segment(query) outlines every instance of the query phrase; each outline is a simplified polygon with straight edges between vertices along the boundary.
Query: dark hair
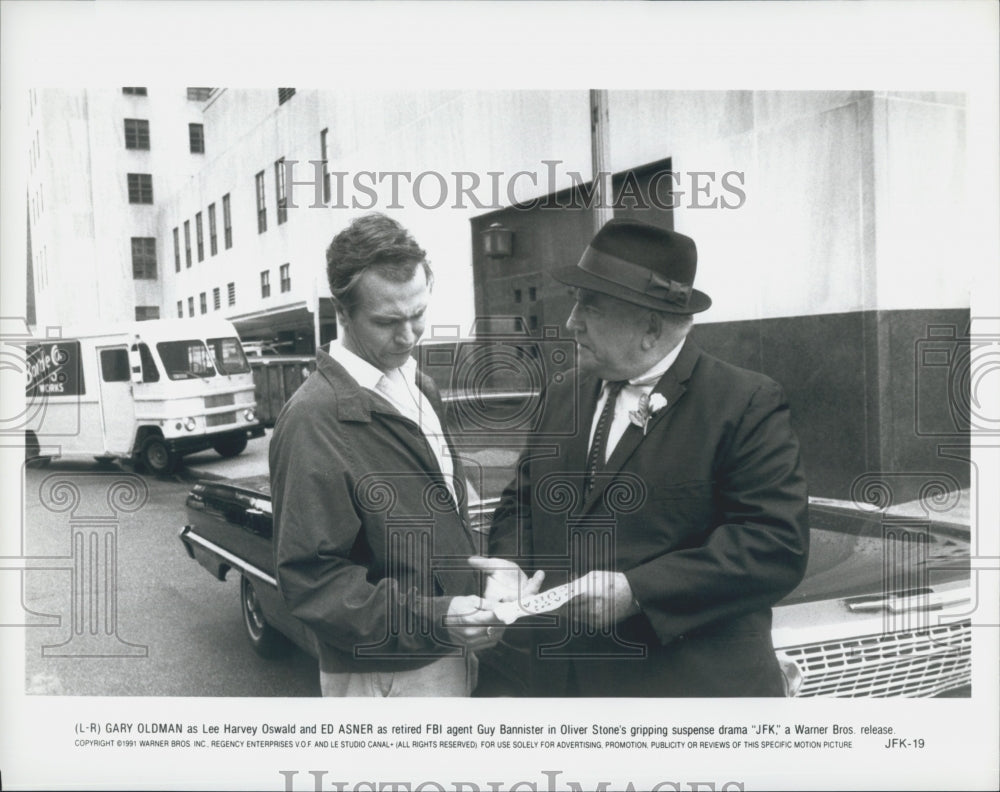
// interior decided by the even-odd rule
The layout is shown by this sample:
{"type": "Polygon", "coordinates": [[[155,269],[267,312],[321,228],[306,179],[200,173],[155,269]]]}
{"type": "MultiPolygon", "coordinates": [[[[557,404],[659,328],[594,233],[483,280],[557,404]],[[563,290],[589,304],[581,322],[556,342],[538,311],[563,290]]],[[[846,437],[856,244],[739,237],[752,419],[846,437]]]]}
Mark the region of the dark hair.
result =
{"type": "Polygon", "coordinates": [[[423,250],[404,227],[396,221],[381,213],[372,213],[358,218],[334,237],[326,251],[327,275],[331,293],[338,308],[350,315],[357,303],[356,287],[362,275],[370,269],[376,270],[380,276],[395,282],[404,282],[412,278],[417,265],[423,265],[429,287],[433,282],[433,275],[423,250]]]}

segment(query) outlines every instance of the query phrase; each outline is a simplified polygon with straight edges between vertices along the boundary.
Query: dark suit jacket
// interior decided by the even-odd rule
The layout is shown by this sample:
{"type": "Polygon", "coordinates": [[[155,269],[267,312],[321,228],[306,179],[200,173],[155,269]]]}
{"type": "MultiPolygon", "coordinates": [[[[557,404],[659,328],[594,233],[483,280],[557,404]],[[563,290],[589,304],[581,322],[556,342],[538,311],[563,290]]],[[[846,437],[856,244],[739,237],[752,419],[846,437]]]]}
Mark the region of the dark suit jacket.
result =
{"type": "Polygon", "coordinates": [[[796,586],[804,574],[808,547],[806,483],[785,397],[777,384],[765,376],[729,365],[702,352],[689,339],[675,362],[653,390],[668,401],[651,419],[646,432],[630,424],[589,496],[583,496],[583,469],[600,381],[583,376],[576,394],[552,386],[546,399],[578,398],[579,427],[560,426],[574,410],[545,411],[551,422],[522,455],[516,480],[506,489],[491,532],[491,554],[518,559],[527,572],[539,567],[547,571],[547,588],[596,568],[625,572],[642,613],[618,623],[611,634],[583,635],[562,612],[555,628],[512,627],[507,631],[513,642],[528,634],[532,656],[529,692],[534,695],[637,696],[782,696],[783,684],[770,639],[771,606],[796,586]],[[543,437],[569,433],[570,439],[553,443],[543,437]]]}
{"type": "MultiPolygon", "coordinates": [[[[465,561],[476,551],[469,531],[461,466],[455,458],[457,505],[448,493],[432,450],[414,422],[400,415],[386,400],[358,385],[328,354],[319,351],[316,369],[282,409],[272,435],[269,453],[273,505],[275,566],[279,589],[292,613],[312,628],[318,639],[321,668],[327,671],[383,671],[419,667],[444,654],[455,654],[442,621],[452,596],[478,593],[478,580],[465,561]]],[[[441,405],[430,380],[419,375],[421,387],[441,417],[441,405]]]]}

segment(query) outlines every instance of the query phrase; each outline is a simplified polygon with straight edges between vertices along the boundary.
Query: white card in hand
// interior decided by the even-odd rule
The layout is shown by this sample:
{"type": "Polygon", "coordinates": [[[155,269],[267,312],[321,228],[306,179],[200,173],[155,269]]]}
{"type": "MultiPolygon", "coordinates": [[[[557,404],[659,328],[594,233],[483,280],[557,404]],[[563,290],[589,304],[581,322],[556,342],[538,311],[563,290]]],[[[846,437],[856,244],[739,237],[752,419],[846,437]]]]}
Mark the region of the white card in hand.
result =
{"type": "Polygon", "coordinates": [[[517,601],[502,602],[494,608],[494,615],[505,624],[510,624],[524,616],[541,614],[557,609],[576,595],[571,589],[571,584],[565,584],[517,601]]]}

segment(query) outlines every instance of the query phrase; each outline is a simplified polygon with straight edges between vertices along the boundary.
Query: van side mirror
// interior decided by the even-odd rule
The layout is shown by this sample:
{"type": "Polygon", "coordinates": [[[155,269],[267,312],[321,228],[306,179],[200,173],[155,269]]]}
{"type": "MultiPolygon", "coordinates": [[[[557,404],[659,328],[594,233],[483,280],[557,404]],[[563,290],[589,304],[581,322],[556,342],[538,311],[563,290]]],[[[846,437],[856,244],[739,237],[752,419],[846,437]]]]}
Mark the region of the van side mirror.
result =
{"type": "Polygon", "coordinates": [[[133,384],[141,384],[143,380],[141,357],[139,351],[138,344],[134,343],[129,348],[130,379],[133,384]]]}

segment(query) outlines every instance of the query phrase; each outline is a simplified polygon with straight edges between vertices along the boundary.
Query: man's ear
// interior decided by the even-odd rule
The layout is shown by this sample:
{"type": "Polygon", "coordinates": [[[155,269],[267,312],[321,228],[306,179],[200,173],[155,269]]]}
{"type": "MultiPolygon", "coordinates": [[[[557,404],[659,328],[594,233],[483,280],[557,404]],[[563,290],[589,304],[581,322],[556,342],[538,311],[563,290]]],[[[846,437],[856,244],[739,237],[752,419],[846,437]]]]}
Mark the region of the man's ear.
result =
{"type": "Polygon", "coordinates": [[[338,320],[343,326],[349,318],[349,314],[343,304],[335,296],[332,300],[338,320]]]}
{"type": "Polygon", "coordinates": [[[646,319],[646,327],[642,339],[642,348],[645,352],[651,349],[659,342],[664,330],[664,323],[662,318],[656,311],[648,311],[646,319]]]}

